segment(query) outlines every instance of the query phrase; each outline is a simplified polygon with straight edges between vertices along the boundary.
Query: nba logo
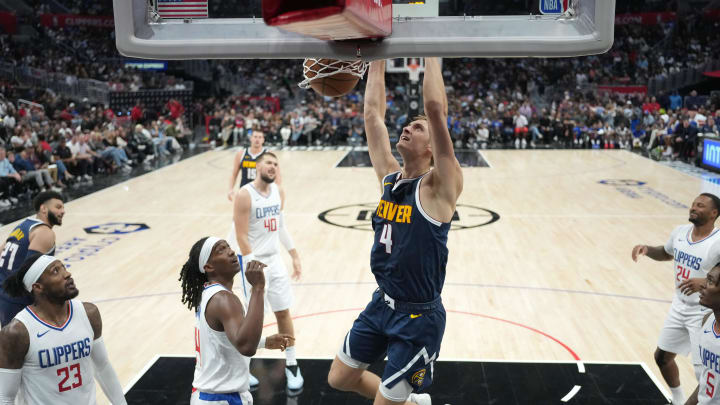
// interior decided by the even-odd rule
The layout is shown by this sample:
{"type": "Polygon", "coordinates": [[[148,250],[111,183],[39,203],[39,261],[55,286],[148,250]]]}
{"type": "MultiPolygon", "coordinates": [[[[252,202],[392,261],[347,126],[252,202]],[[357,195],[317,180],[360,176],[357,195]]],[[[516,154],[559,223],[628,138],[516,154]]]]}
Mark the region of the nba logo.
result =
{"type": "Polygon", "coordinates": [[[540,13],[545,14],[558,15],[563,13],[568,7],[568,0],[539,0],[540,13]]]}

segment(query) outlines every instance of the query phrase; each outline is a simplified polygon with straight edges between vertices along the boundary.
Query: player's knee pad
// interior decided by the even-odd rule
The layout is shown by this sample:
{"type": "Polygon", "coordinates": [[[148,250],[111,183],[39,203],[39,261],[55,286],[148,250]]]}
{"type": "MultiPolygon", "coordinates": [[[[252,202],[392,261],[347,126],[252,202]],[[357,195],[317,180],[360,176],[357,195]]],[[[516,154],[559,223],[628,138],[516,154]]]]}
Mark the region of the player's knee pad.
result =
{"type": "Polygon", "coordinates": [[[413,389],[409,382],[404,379],[395,384],[391,389],[387,387],[381,383],[379,389],[380,392],[383,397],[391,401],[398,402],[405,402],[413,391],[413,389]]]}

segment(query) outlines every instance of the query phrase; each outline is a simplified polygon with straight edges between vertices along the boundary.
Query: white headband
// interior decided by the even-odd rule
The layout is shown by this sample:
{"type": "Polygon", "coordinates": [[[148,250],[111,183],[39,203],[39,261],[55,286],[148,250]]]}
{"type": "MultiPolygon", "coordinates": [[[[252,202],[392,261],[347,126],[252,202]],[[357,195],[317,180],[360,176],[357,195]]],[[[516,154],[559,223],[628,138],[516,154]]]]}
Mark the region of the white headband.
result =
{"type": "Polygon", "coordinates": [[[202,247],[199,257],[199,268],[201,273],[205,273],[204,267],[207,263],[210,257],[213,248],[215,244],[222,239],[212,236],[207,238],[202,247]]]}
{"type": "Polygon", "coordinates": [[[32,292],[32,286],[41,276],[51,263],[58,260],[55,256],[43,255],[37,259],[26,273],[23,278],[23,283],[25,288],[28,292],[32,292]]]}

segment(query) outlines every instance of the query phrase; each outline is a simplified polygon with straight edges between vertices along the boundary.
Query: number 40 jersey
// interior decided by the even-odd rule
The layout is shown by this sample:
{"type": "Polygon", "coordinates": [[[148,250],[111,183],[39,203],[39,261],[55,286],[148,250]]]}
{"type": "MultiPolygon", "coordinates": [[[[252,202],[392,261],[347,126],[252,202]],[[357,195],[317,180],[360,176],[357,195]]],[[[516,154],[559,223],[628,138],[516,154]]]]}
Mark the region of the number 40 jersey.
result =
{"type": "Polygon", "coordinates": [[[673,274],[675,285],[676,299],[688,305],[699,305],[699,294],[684,295],[678,287],[681,283],[691,278],[705,278],[707,274],[720,260],[720,229],[713,229],[710,235],[703,239],[696,241],[691,241],[694,224],[686,224],[675,228],[664,248],[667,253],[673,256],[674,260],[673,274]]]}

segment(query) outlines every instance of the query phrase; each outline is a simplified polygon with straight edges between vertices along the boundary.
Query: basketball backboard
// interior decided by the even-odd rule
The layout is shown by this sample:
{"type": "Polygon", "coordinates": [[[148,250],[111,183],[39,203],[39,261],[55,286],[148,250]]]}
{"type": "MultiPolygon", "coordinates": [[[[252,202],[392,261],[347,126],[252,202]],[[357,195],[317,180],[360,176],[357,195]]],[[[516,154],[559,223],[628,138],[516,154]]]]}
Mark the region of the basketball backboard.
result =
{"type": "MultiPolygon", "coordinates": [[[[260,1],[228,2],[224,0],[193,0],[206,5],[208,18],[161,18],[158,12],[158,3],[179,2],[190,0],[113,0],[117,48],[123,55],[140,58],[173,59],[241,58],[282,59],[311,57],[372,60],[386,58],[435,56],[444,57],[553,57],[576,56],[606,52],[611,47],[614,33],[615,0],[538,0],[532,10],[511,10],[512,15],[495,15],[494,9],[487,6],[501,1],[475,0],[461,2],[425,0],[424,4],[409,4],[410,0],[393,0],[392,35],[378,40],[326,41],[303,36],[266,25],[263,21],[260,1]],[[457,4],[463,4],[462,9],[457,9],[457,4]]],[[[391,0],[367,0],[373,2],[391,0]]]]}

